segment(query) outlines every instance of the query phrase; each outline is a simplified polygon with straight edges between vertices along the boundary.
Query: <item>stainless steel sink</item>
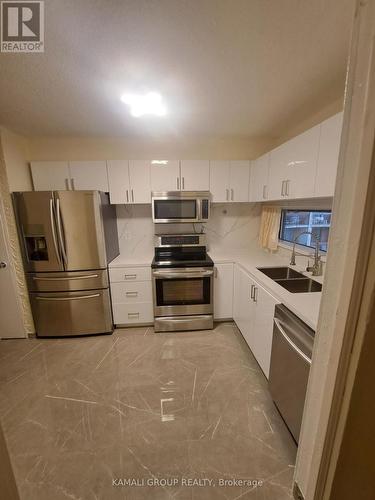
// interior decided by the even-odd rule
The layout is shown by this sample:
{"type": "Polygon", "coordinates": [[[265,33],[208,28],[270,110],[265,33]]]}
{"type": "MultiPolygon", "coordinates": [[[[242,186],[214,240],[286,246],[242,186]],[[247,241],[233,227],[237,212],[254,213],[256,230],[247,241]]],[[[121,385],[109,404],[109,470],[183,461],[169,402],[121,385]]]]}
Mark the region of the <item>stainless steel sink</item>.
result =
{"type": "Polygon", "coordinates": [[[289,267],[262,267],[257,269],[269,277],[274,280],[294,279],[297,278],[306,278],[302,273],[296,271],[289,267]]]}
{"type": "Polygon", "coordinates": [[[322,285],[316,281],[308,278],[298,279],[288,279],[276,280],[274,281],[292,293],[303,293],[320,292],[322,289],[322,285]]]}

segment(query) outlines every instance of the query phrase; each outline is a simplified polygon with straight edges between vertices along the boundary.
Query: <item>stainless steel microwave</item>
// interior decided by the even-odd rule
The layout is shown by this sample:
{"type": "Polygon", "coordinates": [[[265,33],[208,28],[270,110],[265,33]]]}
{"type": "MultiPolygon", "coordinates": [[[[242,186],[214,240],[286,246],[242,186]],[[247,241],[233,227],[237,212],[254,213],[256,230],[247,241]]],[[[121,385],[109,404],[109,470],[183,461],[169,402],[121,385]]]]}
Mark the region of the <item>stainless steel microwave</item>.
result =
{"type": "Polygon", "coordinates": [[[206,191],[199,191],[195,192],[189,191],[172,191],[170,192],[152,192],[152,214],[154,223],[196,223],[207,222],[209,218],[210,208],[210,192],[206,191]]]}

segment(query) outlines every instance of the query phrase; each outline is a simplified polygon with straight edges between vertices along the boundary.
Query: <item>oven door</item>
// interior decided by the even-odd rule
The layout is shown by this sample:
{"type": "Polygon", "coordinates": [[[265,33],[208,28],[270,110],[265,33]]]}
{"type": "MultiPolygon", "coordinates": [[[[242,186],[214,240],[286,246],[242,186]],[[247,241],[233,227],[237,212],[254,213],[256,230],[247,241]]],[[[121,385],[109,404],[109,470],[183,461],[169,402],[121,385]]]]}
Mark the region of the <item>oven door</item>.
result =
{"type": "Polygon", "coordinates": [[[204,268],[193,268],[175,269],[171,268],[163,270],[153,270],[154,316],[161,316],[192,315],[197,314],[212,314],[213,310],[213,270],[204,268]]]}
{"type": "Polygon", "coordinates": [[[201,219],[200,212],[200,204],[198,199],[194,197],[192,198],[184,198],[178,197],[166,196],[164,197],[154,197],[152,200],[152,214],[154,223],[162,223],[197,222],[201,219]]]}

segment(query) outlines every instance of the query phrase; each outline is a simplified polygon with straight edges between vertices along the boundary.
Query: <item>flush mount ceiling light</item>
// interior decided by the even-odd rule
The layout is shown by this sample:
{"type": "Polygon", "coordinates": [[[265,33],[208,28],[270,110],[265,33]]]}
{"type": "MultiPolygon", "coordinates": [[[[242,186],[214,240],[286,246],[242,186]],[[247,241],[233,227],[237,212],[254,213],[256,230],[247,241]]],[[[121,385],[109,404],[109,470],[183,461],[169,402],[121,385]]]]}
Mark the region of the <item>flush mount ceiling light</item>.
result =
{"type": "Polygon", "coordinates": [[[155,92],[150,92],[144,95],[134,94],[125,94],[121,96],[121,101],[128,105],[130,110],[131,115],[135,117],[139,117],[145,115],[165,116],[167,111],[162,99],[161,95],[155,92]]]}

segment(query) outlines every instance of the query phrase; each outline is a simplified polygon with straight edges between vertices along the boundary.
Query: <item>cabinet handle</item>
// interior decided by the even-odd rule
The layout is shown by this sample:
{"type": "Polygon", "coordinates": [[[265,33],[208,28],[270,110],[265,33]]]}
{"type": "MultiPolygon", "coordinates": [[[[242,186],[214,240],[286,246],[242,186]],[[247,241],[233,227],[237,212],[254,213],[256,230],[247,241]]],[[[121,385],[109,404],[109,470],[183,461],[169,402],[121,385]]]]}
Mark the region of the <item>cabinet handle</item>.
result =
{"type": "Polygon", "coordinates": [[[132,201],[134,204],[134,194],[133,189],[131,189],[132,201]]]}
{"type": "Polygon", "coordinates": [[[214,278],[217,278],[218,274],[218,272],[217,267],[214,267],[214,278]]]}
{"type": "Polygon", "coordinates": [[[253,300],[256,304],[257,303],[258,293],[258,287],[255,286],[254,289],[253,300]]]}
{"type": "Polygon", "coordinates": [[[129,203],[129,194],[127,189],[126,191],[126,195],[127,203],[129,203]]]}
{"type": "Polygon", "coordinates": [[[250,299],[254,300],[254,292],[255,286],[253,285],[251,285],[251,288],[250,299]]]}
{"type": "Polygon", "coordinates": [[[129,319],[134,318],[139,318],[140,313],[138,312],[134,313],[128,313],[128,317],[129,319]]]}
{"type": "Polygon", "coordinates": [[[285,195],[288,196],[289,196],[289,186],[290,180],[286,180],[285,182],[286,186],[285,195]]]}
{"type": "Polygon", "coordinates": [[[71,188],[74,192],[75,188],[75,183],[74,178],[71,178],[71,188]]]}
{"type": "Polygon", "coordinates": [[[182,177],[182,190],[186,189],[185,188],[185,184],[184,177],[182,177]]]}
{"type": "Polygon", "coordinates": [[[65,184],[66,190],[70,190],[69,185],[69,179],[67,178],[65,178],[65,184]]]}
{"type": "Polygon", "coordinates": [[[124,277],[125,280],[136,279],[137,275],[135,274],[125,274],[124,277]]]}
{"type": "Polygon", "coordinates": [[[226,200],[229,201],[229,190],[227,187],[226,192],[226,200]]]}
{"type": "Polygon", "coordinates": [[[179,177],[177,177],[177,190],[180,190],[179,181],[179,177]]]}
{"type": "Polygon", "coordinates": [[[235,200],[234,199],[234,190],[235,189],[231,188],[231,201],[235,200]]]}
{"type": "Polygon", "coordinates": [[[284,196],[284,182],[285,182],[283,179],[281,186],[281,196],[284,196]]]}
{"type": "Polygon", "coordinates": [[[129,297],[136,297],[138,296],[138,292],[136,291],[129,291],[131,292],[126,292],[126,296],[129,297]]]}
{"type": "Polygon", "coordinates": [[[263,199],[267,199],[267,195],[266,192],[267,186],[265,185],[263,185],[263,199]]]}

